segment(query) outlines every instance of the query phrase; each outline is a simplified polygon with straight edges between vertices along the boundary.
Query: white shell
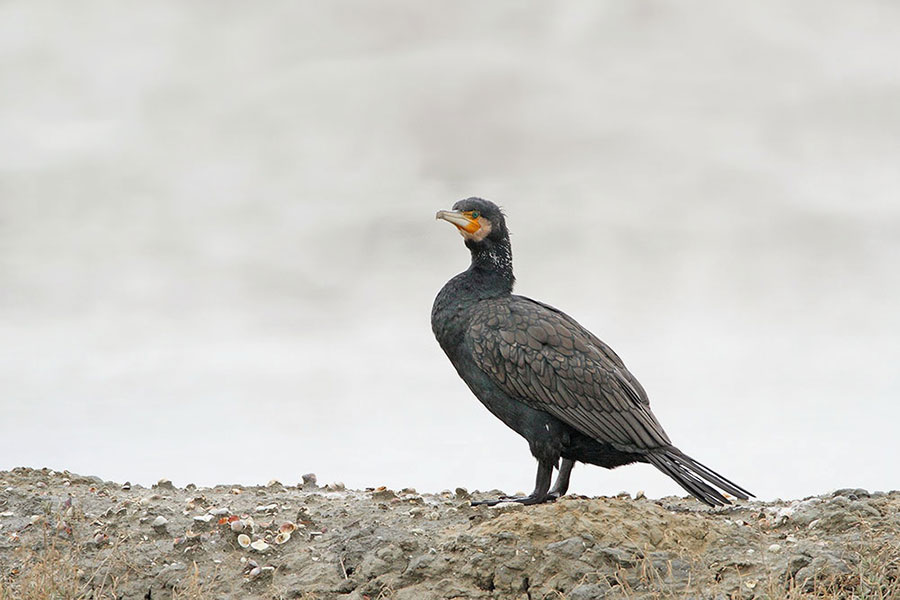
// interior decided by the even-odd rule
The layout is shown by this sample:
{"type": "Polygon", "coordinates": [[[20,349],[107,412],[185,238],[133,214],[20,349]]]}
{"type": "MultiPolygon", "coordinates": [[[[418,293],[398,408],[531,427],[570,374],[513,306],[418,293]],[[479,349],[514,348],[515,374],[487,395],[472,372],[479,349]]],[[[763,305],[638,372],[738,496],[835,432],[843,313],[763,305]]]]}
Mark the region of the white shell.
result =
{"type": "Polygon", "coordinates": [[[283,544],[290,540],[292,534],[288,531],[283,531],[278,533],[274,539],[274,544],[283,544]]]}
{"type": "Polygon", "coordinates": [[[260,552],[264,552],[270,548],[270,545],[263,540],[259,539],[250,544],[251,548],[255,550],[260,552]]]}
{"type": "Polygon", "coordinates": [[[244,529],[246,525],[243,520],[238,519],[230,523],[230,529],[234,532],[239,532],[244,529]]]}
{"type": "Polygon", "coordinates": [[[245,534],[240,534],[237,539],[238,543],[242,548],[246,548],[251,545],[251,541],[249,536],[245,534]]]}

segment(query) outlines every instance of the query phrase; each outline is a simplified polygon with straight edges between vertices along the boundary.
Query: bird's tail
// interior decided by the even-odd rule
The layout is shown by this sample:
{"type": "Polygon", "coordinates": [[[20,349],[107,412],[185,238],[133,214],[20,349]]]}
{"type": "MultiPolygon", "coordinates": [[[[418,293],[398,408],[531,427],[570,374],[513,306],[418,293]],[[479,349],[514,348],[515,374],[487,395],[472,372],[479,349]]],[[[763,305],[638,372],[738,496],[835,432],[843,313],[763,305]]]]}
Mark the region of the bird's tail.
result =
{"type": "Polygon", "coordinates": [[[702,502],[711,506],[721,506],[732,503],[723,495],[708,483],[710,483],[731,495],[743,500],[749,499],[753,494],[688,456],[675,447],[669,447],[661,450],[648,453],[645,457],[648,461],[677,482],[682,488],[702,502]]]}

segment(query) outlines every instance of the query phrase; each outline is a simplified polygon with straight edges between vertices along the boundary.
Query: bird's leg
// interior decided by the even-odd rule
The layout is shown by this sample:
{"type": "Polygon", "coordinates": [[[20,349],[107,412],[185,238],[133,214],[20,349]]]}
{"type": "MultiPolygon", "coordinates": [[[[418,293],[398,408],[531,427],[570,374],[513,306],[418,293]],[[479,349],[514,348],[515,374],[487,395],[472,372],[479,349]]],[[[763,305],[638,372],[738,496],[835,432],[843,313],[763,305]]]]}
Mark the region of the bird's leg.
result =
{"type": "Polygon", "coordinates": [[[563,458],[560,465],[556,481],[552,489],[550,490],[548,495],[553,499],[557,499],[565,495],[568,489],[570,476],[575,463],[575,460],[563,458]]]}
{"type": "Polygon", "coordinates": [[[535,489],[530,495],[521,497],[503,497],[494,500],[474,501],[470,504],[474,506],[482,505],[491,506],[505,502],[514,502],[529,505],[555,500],[548,495],[548,491],[550,487],[554,462],[539,460],[536,481],[535,489]]]}

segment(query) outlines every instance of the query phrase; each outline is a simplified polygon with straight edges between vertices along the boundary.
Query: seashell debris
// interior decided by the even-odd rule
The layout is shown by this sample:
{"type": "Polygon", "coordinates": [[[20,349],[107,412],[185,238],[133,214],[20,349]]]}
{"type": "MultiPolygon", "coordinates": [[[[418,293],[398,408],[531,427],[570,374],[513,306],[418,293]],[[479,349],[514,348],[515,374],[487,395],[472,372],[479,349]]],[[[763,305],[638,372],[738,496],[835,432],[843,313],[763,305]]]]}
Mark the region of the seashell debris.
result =
{"type": "Polygon", "coordinates": [[[251,540],[249,536],[245,534],[240,534],[237,539],[238,543],[242,548],[248,548],[251,544],[251,540]]]}
{"type": "Polygon", "coordinates": [[[291,536],[290,531],[282,531],[276,535],[274,539],[274,543],[280,545],[285,543],[290,540],[291,536]]]}
{"type": "Polygon", "coordinates": [[[264,552],[270,548],[270,545],[263,540],[259,539],[251,543],[250,547],[259,552],[264,552]]]}

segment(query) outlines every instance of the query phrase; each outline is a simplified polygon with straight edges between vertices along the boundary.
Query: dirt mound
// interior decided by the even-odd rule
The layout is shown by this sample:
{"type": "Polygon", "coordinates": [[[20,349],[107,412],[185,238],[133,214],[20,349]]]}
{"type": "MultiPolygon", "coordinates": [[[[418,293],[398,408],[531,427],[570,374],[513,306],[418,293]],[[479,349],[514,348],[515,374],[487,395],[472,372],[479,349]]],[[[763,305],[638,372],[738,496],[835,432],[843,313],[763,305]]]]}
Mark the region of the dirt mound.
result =
{"type": "Polygon", "coordinates": [[[0,473],[0,600],[137,598],[152,599],[206,598],[411,599],[480,598],[484,599],[705,598],[900,597],[899,575],[900,494],[847,489],[825,496],[789,502],[753,502],[711,510],[690,499],[598,498],[566,497],[553,504],[529,507],[512,504],[471,508],[466,490],[434,494],[378,489],[351,492],[338,486],[318,487],[310,476],[305,484],[177,489],[165,480],[149,489],[47,470],[18,469],[0,473]]]}

